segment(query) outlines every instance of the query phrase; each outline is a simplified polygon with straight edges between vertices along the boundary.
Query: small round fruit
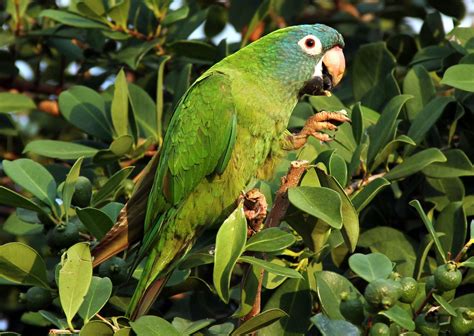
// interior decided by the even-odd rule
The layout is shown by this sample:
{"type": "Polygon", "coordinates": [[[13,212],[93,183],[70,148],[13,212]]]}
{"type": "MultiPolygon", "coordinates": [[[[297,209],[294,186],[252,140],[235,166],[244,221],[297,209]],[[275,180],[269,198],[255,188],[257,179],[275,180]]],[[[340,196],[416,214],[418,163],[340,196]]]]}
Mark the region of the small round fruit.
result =
{"type": "Polygon", "coordinates": [[[72,199],[72,204],[79,207],[86,207],[90,205],[90,203],[92,195],[92,185],[89,179],[85,177],[81,176],[80,175],[77,179],[75,186],[75,190],[72,199]]]}
{"type": "Polygon", "coordinates": [[[441,291],[437,289],[436,286],[435,282],[434,277],[433,275],[426,277],[425,288],[425,293],[427,294],[432,290],[434,290],[434,292],[438,293],[441,291]]]}
{"type": "Polygon", "coordinates": [[[372,306],[376,308],[387,309],[393,306],[398,300],[401,295],[399,285],[396,284],[395,281],[387,279],[376,279],[368,284],[365,290],[364,295],[368,303],[372,306]]]}
{"type": "Polygon", "coordinates": [[[379,322],[377,323],[375,323],[370,329],[369,335],[372,336],[389,336],[390,334],[390,329],[386,324],[379,322]]]}
{"type": "Polygon", "coordinates": [[[358,325],[362,323],[365,319],[363,303],[357,298],[347,298],[346,300],[342,300],[340,304],[340,311],[344,318],[354,324],[358,325]]]}
{"type": "Polygon", "coordinates": [[[57,226],[50,230],[47,235],[47,242],[49,246],[59,249],[66,248],[71,246],[79,241],[80,237],[78,224],[71,220],[67,225],[63,224],[57,226]]]}
{"type": "Polygon", "coordinates": [[[110,278],[113,284],[120,284],[126,281],[128,277],[128,274],[126,262],[121,258],[115,256],[100,264],[98,272],[100,277],[106,277],[110,278]]]}
{"type": "Polygon", "coordinates": [[[33,311],[37,311],[45,308],[50,305],[52,301],[52,297],[50,291],[46,289],[39,287],[30,287],[24,297],[26,304],[27,309],[33,311]]]}
{"type": "Polygon", "coordinates": [[[428,317],[424,314],[421,314],[416,317],[415,322],[416,327],[415,330],[419,333],[424,336],[435,336],[439,335],[439,332],[440,328],[437,320],[436,319],[432,319],[428,317]]]}
{"type": "Polygon", "coordinates": [[[462,280],[462,273],[458,270],[454,264],[447,264],[438,266],[434,273],[434,277],[435,283],[437,288],[444,291],[448,291],[457,288],[461,284],[462,280]]]}
{"type": "Polygon", "coordinates": [[[417,293],[417,281],[414,279],[410,277],[404,277],[400,280],[401,288],[401,295],[399,300],[404,303],[411,303],[415,300],[417,293]]]}
{"type": "Polygon", "coordinates": [[[466,307],[456,308],[457,316],[451,317],[450,328],[453,334],[453,335],[457,335],[461,336],[466,335],[473,331],[474,331],[474,312],[467,308],[466,307]]]}

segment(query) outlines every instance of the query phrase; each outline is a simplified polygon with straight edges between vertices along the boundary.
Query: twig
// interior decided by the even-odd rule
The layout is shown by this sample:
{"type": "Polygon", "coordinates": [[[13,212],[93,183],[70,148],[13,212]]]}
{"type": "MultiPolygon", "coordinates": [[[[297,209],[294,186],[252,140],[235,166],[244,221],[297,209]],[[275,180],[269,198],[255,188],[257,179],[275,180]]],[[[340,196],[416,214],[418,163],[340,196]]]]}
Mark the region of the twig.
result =
{"type": "Polygon", "coordinates": [[[431,298],[435,290],[436,289],[431,289],[428,293],[418,309],[417,309],[415,313],[415,317],[416,317],[422,312],[424,308],[431,298]]]}
{"type": "Polygon", "coordinates": [[[387,172],[383,172],[381,173],[375,174],[365,179],[360,179],[353,182],[346,188],[345,189],[346,195],[350,195],[367,185],[373,181],[384,176],[387,172]]]}
{"type": "Polygon", "coordinates": [[[80,332],[80,330],[71,330],[73,331],[66,329],[50,329],[49,331],[49,335],[61,335],[68,334],[66,335],[76,334],[80,332]]]}
{"type": "Polygon", "coordinates": [[[268,216],[265,223],[266,227],[277,227],[280,223],[286,212],[289,206],[287,191],[291,187],[297,186],[303,174],[307,170],[309,163],[306,161],[302,160],[300,161],[293,161],[288,172],[282,179],[282,183],[280,187],[276,193],[276,195],[273,207],[268,216]]]}

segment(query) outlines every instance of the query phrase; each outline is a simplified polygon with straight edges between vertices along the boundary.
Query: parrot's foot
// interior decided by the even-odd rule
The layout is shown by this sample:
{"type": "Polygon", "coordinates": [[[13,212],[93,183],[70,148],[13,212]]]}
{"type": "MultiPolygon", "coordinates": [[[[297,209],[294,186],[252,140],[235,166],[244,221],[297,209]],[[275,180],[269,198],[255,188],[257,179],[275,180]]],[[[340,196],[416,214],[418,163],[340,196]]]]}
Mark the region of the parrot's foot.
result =
{"type": "Polygon", "coordinates": [[[243,200],[244,212],[247,219],[248,226],[247,233],[248,238],[263,228],[263,224],[265,219],[267,215],[267,211],[268,205],[265,196],[258,189],[254,188],[249,191],[244,195],[240,195],[239,201],[243,200]]]}
{"type": "Polygon", "coordinates": [[[351,121],[347,114],[347,113],[344,109],[339,111],[334,112],[330,112],[324,111],[317,113],[306,121],[305,125],[299,133],[292,136],[291,139],[294,149],[298,149],[302,147],[307,141],[309,136],[312,136],[324,142],[332,140],[330,136],[325,133],[320,132],[326,130],[337,130],[337,125],[344,122],[349,122],[351,121]]]}

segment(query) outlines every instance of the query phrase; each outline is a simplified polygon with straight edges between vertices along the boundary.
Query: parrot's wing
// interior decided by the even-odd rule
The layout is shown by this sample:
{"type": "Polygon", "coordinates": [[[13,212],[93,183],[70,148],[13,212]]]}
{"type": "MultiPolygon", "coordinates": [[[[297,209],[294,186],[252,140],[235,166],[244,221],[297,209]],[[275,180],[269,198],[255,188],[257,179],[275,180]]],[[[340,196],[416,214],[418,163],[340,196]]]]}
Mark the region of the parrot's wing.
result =
{"type": "Polygon", "coordinates": [[[185,199],[203,178],[210,175],[223,172],[230,158],[235,141],[237,118],[236,109],[231,89],[231,81],[228,75],[215,71],[197,80],[181,99],[168,128],[161,154],[159,167],[156,172],[154,184],[148,202],[145,230],[156,224],[159,214],[167,208],[176,206],[185,199]]]}

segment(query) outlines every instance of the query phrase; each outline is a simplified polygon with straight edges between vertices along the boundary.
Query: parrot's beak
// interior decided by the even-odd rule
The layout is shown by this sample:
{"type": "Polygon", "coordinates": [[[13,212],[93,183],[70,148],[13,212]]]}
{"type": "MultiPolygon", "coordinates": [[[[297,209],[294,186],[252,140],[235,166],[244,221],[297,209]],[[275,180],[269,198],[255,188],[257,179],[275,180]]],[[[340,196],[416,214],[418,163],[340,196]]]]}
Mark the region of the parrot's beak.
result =
{"type": "Polygon", "coordinates": [[[313,77],[308,81],[305,84],[298,94],[301,96],[305,94],[314,95],[324,95],[329,96],[331,91],[341,80],[344,74],[345,68],[345,59],[341,46],[336,46],[326,52],[320,61],[315,67],[313,77]]]}
{"type": "Polygon", "coordinates": [[[330,76],[331,80],[331,85],[334,87],[340,82],[344,74],[345,68],[345,58],[341,47],[337,46],[331,49],[325,53],[322,60],[323,64],[323,77],[325,75],[330,76]],[[327,74],[324,73],[327,71],[327,74]]]}

